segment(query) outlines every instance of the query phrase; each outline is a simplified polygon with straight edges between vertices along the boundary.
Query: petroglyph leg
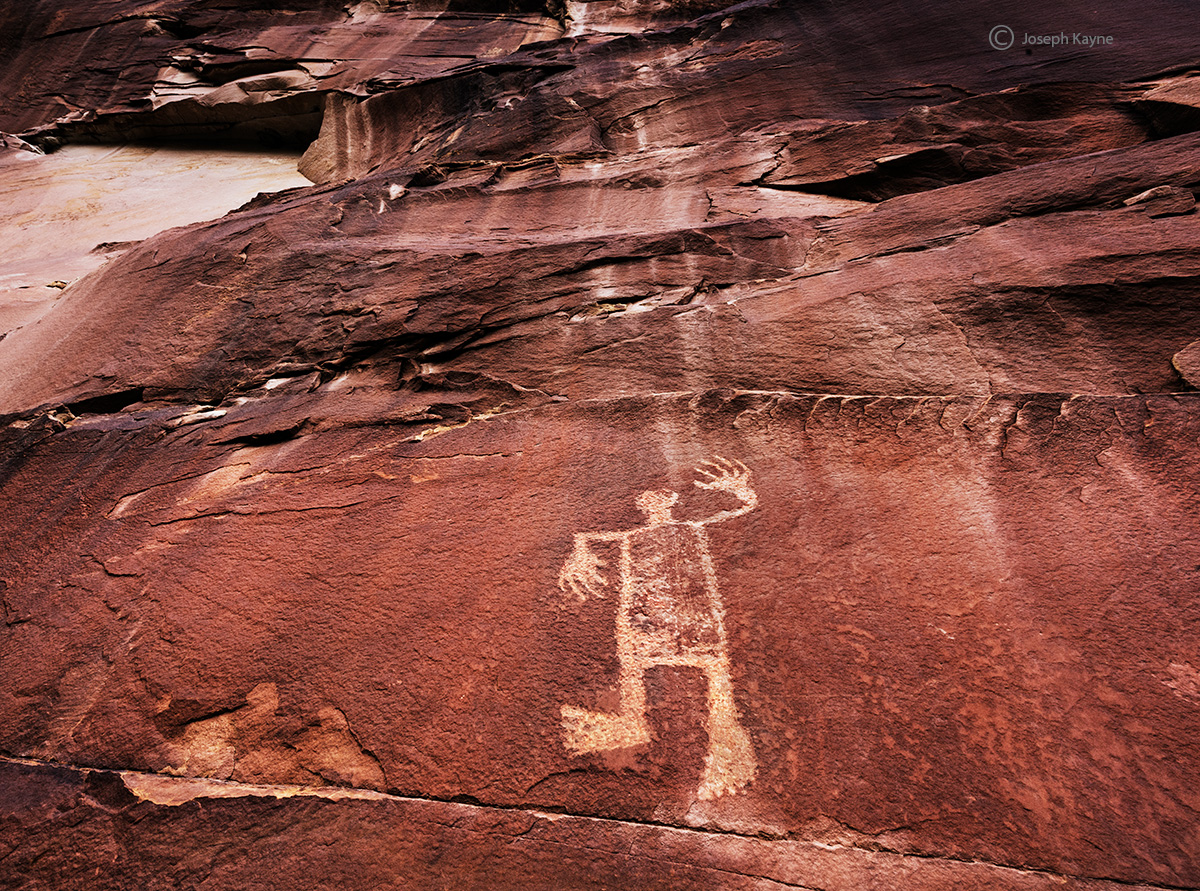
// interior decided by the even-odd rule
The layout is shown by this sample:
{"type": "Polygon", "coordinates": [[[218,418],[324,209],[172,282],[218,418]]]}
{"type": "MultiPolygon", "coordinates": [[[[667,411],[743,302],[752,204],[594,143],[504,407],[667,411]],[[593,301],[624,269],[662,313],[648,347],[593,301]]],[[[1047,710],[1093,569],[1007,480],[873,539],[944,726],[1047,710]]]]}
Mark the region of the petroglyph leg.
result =
{"type": "Polygon", "coordinates": [[[753,779],[756,767],[753,747],[748,735],[741,725],[733,695],[728,662],[724,659],[705,669],[708,680],[708,710],[707,726],[709,745],[704,769],[697,795],[700,800],[709,800],[740,790],[753,779]]]}
{"type": "Polygon", "coordinates": [[[621,711],[616,714],[590,711],[566,704],[561,708],[566,748],[574,754],[583,754],[642,745],[651,741],[650,731],[645,718],[645,695],[641,668],[622,664],[621,676],[621,711]]]}
{"type": "Polygon", "coordinates": [[[562,711],[566,748],[576,755],[630,747],[648,743],[650,739],[650,733],[644,717],[595,712],[591,712],[577,707],[563,705],[562,711]]]}

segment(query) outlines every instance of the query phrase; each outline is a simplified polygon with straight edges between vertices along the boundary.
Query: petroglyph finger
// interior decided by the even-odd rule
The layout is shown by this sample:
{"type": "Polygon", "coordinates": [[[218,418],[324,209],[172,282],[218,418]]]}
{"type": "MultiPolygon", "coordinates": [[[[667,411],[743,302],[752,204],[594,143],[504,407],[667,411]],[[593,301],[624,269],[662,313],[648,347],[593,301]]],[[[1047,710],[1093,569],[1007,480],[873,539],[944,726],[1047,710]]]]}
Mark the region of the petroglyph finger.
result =
{"type": "Polygon", "coordinates": [[[566,593],[572,594],[581,602],[585,602],[589,594],[601,597],[603,596],[591,588],[587,582],[577,578],[572,577],[560,582],[560,588],[566,593]]]}
{"type": "Polygon", "coordinates": [[[727,475],[739,477],[748,476],[750,471],[748,467],[738,460],[721,457],[717,459],[721,461],[727,475]]]}

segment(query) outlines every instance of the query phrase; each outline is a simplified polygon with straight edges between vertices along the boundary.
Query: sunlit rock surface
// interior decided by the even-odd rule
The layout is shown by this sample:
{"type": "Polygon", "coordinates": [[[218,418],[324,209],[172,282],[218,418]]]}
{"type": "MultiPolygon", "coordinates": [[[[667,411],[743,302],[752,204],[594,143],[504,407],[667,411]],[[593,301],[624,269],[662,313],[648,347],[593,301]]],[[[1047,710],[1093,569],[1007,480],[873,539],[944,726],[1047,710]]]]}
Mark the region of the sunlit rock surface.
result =
{"type": "Polygon", "coordinates": [[[0,194],[0,774],[0,884],[12,888],[187,887],[1082,889],[1200,888],[1200,494],[1200,229],[1194,200],[1200,183],[1200,15],[1190,3],[874,7],[770,2],[366,3],[46,2],[0,11],[0,194]],[[1013,29],[1011,50],[988,45],[997,24],[1013,29]],[[1066,43],[1023,46],[1025,36],[1062,34],[1066,43]]]}
{"type": "Polygon", "coordinates": [[[0,264],[0,331],[5,334],[37,318],[52,307],[63,288],[141,240],[170,228],[221,216],[260,194],[309,184],[295,169],[297,156],[250,151],[169,147],[72,145],[49,155],[14,150],[0,153],[0,188],[5,198],[0,213],[0,234],[6,249],[0,264]]]}

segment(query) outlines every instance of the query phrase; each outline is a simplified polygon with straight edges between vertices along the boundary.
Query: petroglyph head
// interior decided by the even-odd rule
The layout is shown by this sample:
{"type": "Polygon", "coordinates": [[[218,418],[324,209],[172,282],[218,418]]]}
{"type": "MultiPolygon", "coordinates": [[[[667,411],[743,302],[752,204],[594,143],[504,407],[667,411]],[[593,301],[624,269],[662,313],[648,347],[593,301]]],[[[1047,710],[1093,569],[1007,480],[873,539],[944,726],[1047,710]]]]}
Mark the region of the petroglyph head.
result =
{"type": "Polygon", "coordinates": [[[645,515],[652,526],[666,524],[672,522],[672,508],[679,498],[678,493],[670,490],[647,490],[639,494],[636,498],[635,504],[645,515]]]}

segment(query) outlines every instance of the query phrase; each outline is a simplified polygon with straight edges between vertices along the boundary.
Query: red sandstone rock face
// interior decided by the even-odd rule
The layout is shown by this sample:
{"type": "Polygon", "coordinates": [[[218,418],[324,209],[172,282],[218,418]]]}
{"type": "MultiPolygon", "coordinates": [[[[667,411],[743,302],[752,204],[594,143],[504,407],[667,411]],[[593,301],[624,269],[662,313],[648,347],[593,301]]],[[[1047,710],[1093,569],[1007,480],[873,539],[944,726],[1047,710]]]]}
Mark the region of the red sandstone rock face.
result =
{"type": "MultiPolygon", "coordinates": [[[[64,5],[46,2],[5,11],[3,128],[38,144],[158,136],[309,146],[300,168],[320,185],[259,196],[224,217],[101,248],[102,268],[71,282],[93,222],[63,232],[63,282],[31,294],[49,259],[2,292],[0,352],[0,875],[14,887],[808,888],[856,889],[1200,887],[1200,651],[1197,647],[1200,231],[1194,206],[1200,172],[1193,10],[1173,3],[1149,9],[872,11],[844,5],[583,3],[509,8],[302,4],[257,11],[214,3],[64,5]],[[991,50],[991,25],[1116,35],[1112,47],[991,50]]],[[[0,188],[36,188],[40,158],[5,136],[0,188]]]]}

